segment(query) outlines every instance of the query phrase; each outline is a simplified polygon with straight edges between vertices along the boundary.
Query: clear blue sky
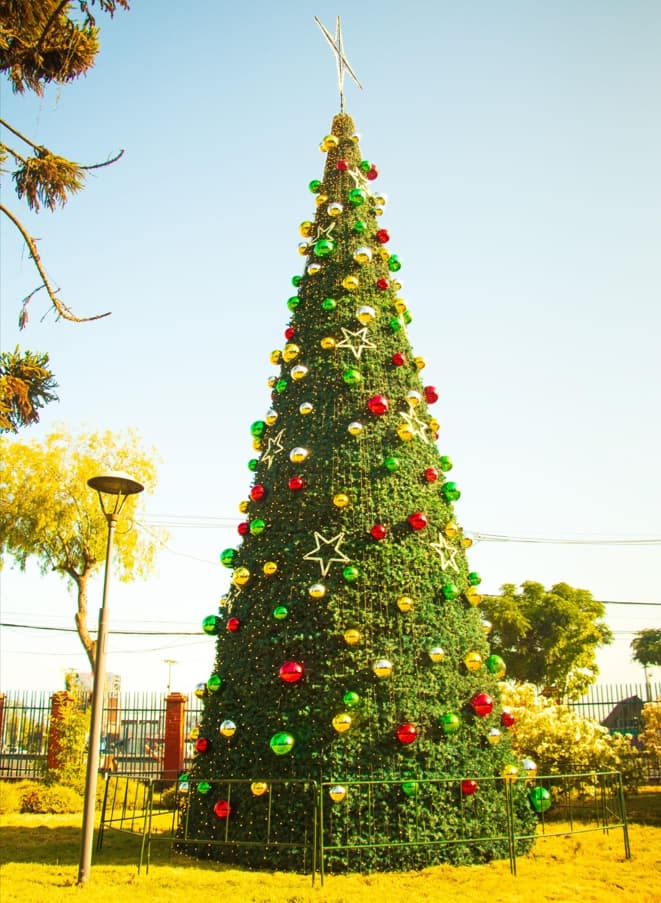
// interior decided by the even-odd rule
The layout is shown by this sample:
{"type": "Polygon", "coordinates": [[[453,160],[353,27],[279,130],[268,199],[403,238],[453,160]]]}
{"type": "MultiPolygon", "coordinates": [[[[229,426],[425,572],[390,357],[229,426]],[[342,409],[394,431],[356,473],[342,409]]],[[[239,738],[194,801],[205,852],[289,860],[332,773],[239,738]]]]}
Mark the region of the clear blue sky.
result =
{"type": "MultiPolygon", "coordinates": [[[[270,351],[282,346],[291,276],[300,271],[298,223],[315,213],[307,182],[321,175],[324,158],[317,148],[339,106],[333,56],[313,21],[316,13],[331,30],[342,15],[345,51],[365,90],[346,80],[347,111],[354,115],[364,155],[377,164],[389,202],[383,221],[404,264],[401,277],[414,320],[408,332],[416,352],[427,357],[426,381],[440,388],[441,449],[453,457],[462,496],[455,513],[467,532],[568,539],[661,538],[660,306],[661,282],[661,6],[654,0],[424,2],[338,3],[167,4],[136,0],[132,10],[102,24],[102,50],[96,68],[78,84],[18,99],[2,85],[2,115],[35,140],[82,163],[95,163],[124,147],[122,162],[90,175],[87,189],[61,212],[26,218],[63,298],[80,315],[112,310],[112,317],[84,327],[54,322],[39,294],[32,300],[30,326],[20,335],[16,325],[20,299],[37,285],[36,275],[11,226],[2,221],[2,346],[49,350],[62,397],[26,436],[41,436],[61,421],[74,430],[136,427],[162,457],[158,492],[145,501],[151,519],[187,518],[193,527],[174,526],[153,579],[128,586],[112,583],[111,626],[118,630],[197,630],[229,583],[217,553],[236,542],[237,505],[250,486],[251,425],[269,406],[270,351]]],[[[476,542],[469,559],[491,593],[506,581],[569,582],[607,601],[661,602],[659,545],[528,544],[476,542]]],[[[173,686],[186,691],[209,675],[214,643],[201,635],[187,638],[112,637],[108,665],[128,689],[161,689],[173,658],[173,686]]],[[[75,634],[3,629],[2,687],[58,688],[67,667],[87,668],[75,634]]],[[[73,627],[73,599],[57,576],[41,578],[33,568],[25,576],[7,568],[2,576],[2,620],[44,626],[73,627]]],[[[661,622],[661,606],[608,606],[617,643],[600,656],[604,682],[642,679],[642,670],[629,661],[631,632],[661,622]]],[[[7,185],[4,203],[18,207],[7,185]]]]}

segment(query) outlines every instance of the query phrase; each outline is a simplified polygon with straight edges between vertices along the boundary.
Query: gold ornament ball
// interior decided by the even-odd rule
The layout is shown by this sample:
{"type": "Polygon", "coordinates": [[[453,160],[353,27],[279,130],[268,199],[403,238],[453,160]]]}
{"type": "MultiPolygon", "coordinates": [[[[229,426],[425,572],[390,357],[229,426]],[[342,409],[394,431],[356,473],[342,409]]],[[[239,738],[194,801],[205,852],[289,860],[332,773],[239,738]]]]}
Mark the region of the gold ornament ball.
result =
{"type": "Polygon", "coordinates": [[[317,263],[312,263],[308,266],[306,271],[308,275],[312,276],[316,275],[320,272],[322,268],[321,264],[317,263]]]}
{"type": "Polygon", "coordinates": [[[252,782],[250,786],[251,793],[255,796],[259,797],[263,795],[268,792],[268,784],[264,782],[252,782]]]}
{"type": "Polygon", "coordinates": [[[263,566],[263,573],[267,576],[272,576],[277,573],[278,569],[277,563],[273,561],[267,561],[263,566]]]}
{"type": "Polygon", "coordinates": [[[239,512],[245,514],[248,510],[249,504],[248,500],[243,500],[239,503],[238,508],[239,512]]]}
{"type": "Polygon", "coordinates": [[[389,660],[381,659],[374,663],[373,667],[373,671],[376,676],[380,678],[387,678],[392,674],[393,666],[389,660]]]}
{"type": "Polygon", "coordinates": [[[343,205],[338,202],[333,202],[327,206],[327,211],[328,215],[332,217],[339,216],[343,211],[343,205]]]}
{"type": "Polygon", "coordinates": [[[350,500],[348,495],[344,493],[337,493],[333,498],[333,502],[334,506],[341,509],[346,507],[350,504],[350,500]]]}
{"type": "Polygon", "coordinates": [[[426,365],[426,360],[423,356],[419,356],[414,358],[415,367],[419,370],[423,370],[426,365]]]}
{"type": "Polygon", "coordinates": [[[413,433],[410,428],[405,422],[397,427],[397,434],[399,438],[403,441],[411,441],[413,438],[413,433]]]}
{"type": "Polygon", "coordinates": [[[517,778],[518,780],[519,771],[518,767],[512,764],[504,767],[501,772],[501,776],[506,782],[511,783],[516,782],[517,778]]]}
{"type": "Polygon", "coordinates": [[[262,441],[260,438],[256,437],[252,439],[252,448],[256,451],[261,451],[262,447],[262,441]]]}
{"type": "Polygon", "coordinates": [[[292,449],[290,453],[290,460],[294,463],[301,463],[307,459],[308,455],[308,450],[301,447],[297,447],[292,449]]]}
{"type": "Polygon", "coordinates": [[[353,646],[359,644],[362,638],[361,632],[356,629],[348,629],[344,632],[343,637],[347,645],[353,646]]]}
{"type": "Polygon", "coordinates": [[[265,416],[265,422],[270,426],[274,425],[278,418],[278,414],[274,410],[270,409],[265,416]]]}
{"type": "Polygon", "coordinates": [[[320,150],[323,152],[327,152],[338,146],[339,140],[336,135],[330,134],[322,139],[320,146],[320,150]]]}
{"type": "Polygon", "coordinates": [[[463,537],[462,540],[462,544],[465,549],[466,549],[470,548],[473,544],[473,542],[472,538],[468,537],[463,537]]]}
{"type": "Polygon", "coordinates": [[[502,737],[501,731],[496,727],[490,729],[487,736],[488,742],[492,745],[497,745],[501,741],[502,737]]]}
{"type": "Polygon", "coordinates": [[[194,726],[191,730],[188,736],[190,741],[194,741],[198,739],[200,735],[200,730],[199,726],[194,726]]]}
{"type": "Polygon", "coordinates": [[[320,346],[325,350],[333,350],[336,346],[336,340],[330,336],[325,336],[320,341],[320,346]]]}
{"type": "Polygon", "coordinates": [[[299,226],[299,232],[302,237],[307,238],[311,236],[313,228],[313,223],[310,221],[302,221],[299,226]]]}
{"type": "Polygon", "coordinates": [[[360,435],[363,430],[363,425],[359,422],[354,421],[348,425],[347,430],[351,435],[356,436],[360,435]]]}
{"type": "Polygon", "coordinates": [[[279,364],[282,358],[282,354],[280,350],[276,349],[271,352],[270,357],[270,362],[274,365],[279,364]]]}
{"type": "Polygon", "coordinates": [[[309,247],[307,243],[303,242],[298,244],[297,248],[298,252],[301,256],[305,256],[307,255],[309,251],[309,247]]]}
{"type": "Polygon", "coordinates": [[[357,263],[362,264],[366,264],[370,262],[372,258],[372,250],[368,247],[360,247],[353,253],[353,258],[357,263]]]}
{"type": "Polygon", "coordinates": [[[328,201],[329,200],[328,195],[322,194],[321,194],[316,197],[315,202],[316,206],[320,207],[321,206],[325,205],[328,201]]]}
{"type": "Polygon", "coordinates": [[[388,198],[387,194],[383,193],[379,193],[374,196],[375,202],[381,206],[385,206],[387,204],[388,198]]]}
{"type": "Polygon", "coordinates": [[[481,654],[476,651],[469,651],[464,657],[464,663],[468,671],[472,672],[476,672],[482,667],[483,661],[481,654]]]}
{"type": "Polygon", "coordinates": [[[300,381],[306,377],[309,371],[308,367],[302,364],[298,364],[293,367],[290,372],[292,379],[296,381],[300,381]]]}
{"type": "Polygon", "coordinates": [[[348,275],[342,280],[342,284],[344,288],[348,291],[354,291],[358,289],[359,285],[359,281],[358,277],[352,275],[348,275]]]}
{"type": "Polygon", "coordinates": [[[456,537],[459,533],[459,529],[455,521],[449,521],[444,528],[443,531],[445,535],[448,539],[452,539],[456,537]]]}
{"type": "Polygon", "coordinates": [[[465,595],[469,603],[474,607],[479,605],[482,601],[482,597],[476,589],[475,587],[469,587],[465,591],[465,595]]]}
{"type": "Polygon", "coordinates": [[[493,626],[491,622],[490,621],[486,619],[482,619],[481,622],[482,627],[484,631],[487,636],[491,631],[493,626]]]}
{"type": "Polygon", "coordinates": [[[299,407],[299,413],[304,416],[310,414],[314,411],[314,407],[312,403],[308,401],[302,403],[299,407]]]}
{"type": "Polygon", "coordinates": [[[411,611],[414,607],[414,602],[412,598],[408,596],[400,596],[397,600],[397,605],[400,611],[405,613],[411,611]]]}
{"type": "Polygon", "coordinates": [[[290,362],[294,360],[300,353],[300,347],[293,343],[287,343],[282,352],[282,357],[285,362],[290,362]]]}
{"type": "Polygon", "coordinates": [[[230,720],[224,720],[221,724],[219,730],[220,734],[225,737],[231,737],[235,734],[236,730],[236,726],[234,722],[230,720]]]}
{"type": "Polygon", "coordinates": [[[220,597],[219,603],[219,607],[222,608],[226,607],[228,603],[228,596],[225,594],[220,597]]]}
{"type": "Polygon", "coordinates": [[[245,567],[238,567],[234,572],[232,579],[233,584],[240,587],[245,586],[249,582],[250,578],[250,571],[245,567]]]}
{"type": "Polygon", "coordinates": [[[435,646],[428,650],[429,657],[431,661],[435,663],[439,663],[443,661],[445,657],[445,653],[443,649],[439,646],[435,646]]]}
{"type": "Polygon", "coordinates": [[[363,305],[356,310],[356,317],[362,325],[368,325],[373,320],[376,315],[374,308],[368,305],[363,305]]]}
{"type": "Polygon", "coordinates": [[[432,417],[431,417],[429,421],[429,425],[430,429],[434,432],[438,432],[440,428],[440,423],[436,418],[432,417]]]}
{"type": "Polygon", "coordinates": [[[332,725],[338,733],[343,733],[349,730],[352,724],[352,717],[347,713],[343,712],[336,715],[332,720],[332,725]]]}
{"type": "Polygon", "coordinates": [[[407,309],[407,305],[405,301],[400,298],[396,298],[394,304],[395,310],[400,314],[404,313],[407,309]]]}
{"type": "Polygon", "coordinates": [[[329,790],[329,795],[334,802],[341,802],[345,799],[347,795],[347,790],[345,786],[339,785],[333,785],[329,790]]]}
{"type": "Polygon", "coordinates": [[[417,407],[421,403],[422,397],[420,393],[414,390],[410,390],[406,395],[406,399],[410,406],[417,407]]]}
{"type": "Polygon", "coordinates": [[[315,584],[309,587],[308,592],[311,598],[318,599],[323,598],[326,593],[326,587],[322,584],[315,584]]]}

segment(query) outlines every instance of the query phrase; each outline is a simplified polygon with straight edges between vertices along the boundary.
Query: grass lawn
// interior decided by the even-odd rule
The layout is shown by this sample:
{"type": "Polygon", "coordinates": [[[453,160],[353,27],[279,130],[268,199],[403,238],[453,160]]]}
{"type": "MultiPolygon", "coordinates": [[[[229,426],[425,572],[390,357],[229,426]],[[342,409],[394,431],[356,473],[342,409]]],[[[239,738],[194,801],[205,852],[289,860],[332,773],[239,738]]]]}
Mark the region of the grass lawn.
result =
{"type": "MultiPolygon", "coordinates": [[[[201,900],[220,894],[223,903],[381,903],[410,899],[416,903],[479,901],[517,903],[635,901],[639,903],[658,903],[661,898],[661,793],[657,788],[632,799],[629,806],[632,859],[625,860],[622,830],[540,838],[530,854],[517,860],[518,876],[511,877],[507,860],[474,867],[439,866],[418,872],[341,876],[327,876],[324,885],[312,887],[310,878],[293,874],[249,872],[169,855],[168,844],[153,843],[150,872],[138,874],[139,839],[108,831],[101,854],[96,855],[88,887],[76,888],[81,816],[17,815],[0,816],[0,900],[36,903],[74,899],[95,903],[160,903],[201,900]]],[[[550,833],[560,828],[551,822],[546,828],[550,833]]]]}

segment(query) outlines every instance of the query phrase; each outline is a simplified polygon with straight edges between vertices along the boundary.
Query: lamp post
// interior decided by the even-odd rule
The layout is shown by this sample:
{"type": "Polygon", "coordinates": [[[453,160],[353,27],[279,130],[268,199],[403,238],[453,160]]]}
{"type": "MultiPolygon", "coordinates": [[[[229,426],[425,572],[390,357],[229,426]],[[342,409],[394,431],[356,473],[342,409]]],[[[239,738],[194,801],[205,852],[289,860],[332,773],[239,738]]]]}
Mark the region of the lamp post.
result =
{"type": "Polygon", "coordinates": [[[99,613],[99,617],[92,691],[90,732],[87,761],[79,871],[77,883],[81,885],[87,882],[90,875],[93,841],[97,778],[102,721],[104,692],[109,579],[114,532],[118,517],[128,496],[143,492],[144,486],[125,474],[113,472],[91,478],[86,483],[97,492],[101,508],[106,519],[108,530],[102,603],[99,613]]]}

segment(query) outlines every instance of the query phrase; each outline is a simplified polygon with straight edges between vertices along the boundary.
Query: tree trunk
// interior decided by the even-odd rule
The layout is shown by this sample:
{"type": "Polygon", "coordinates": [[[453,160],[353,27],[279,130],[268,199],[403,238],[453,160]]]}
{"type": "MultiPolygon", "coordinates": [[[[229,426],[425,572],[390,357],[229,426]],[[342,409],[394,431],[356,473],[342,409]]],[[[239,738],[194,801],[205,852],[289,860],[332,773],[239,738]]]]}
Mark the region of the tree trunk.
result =
{"type": "Polygon", "coordinates": [[[97,643],[90,635],[87,622],[88,615],[87,596],[88,581],[89,571],[75,577],[77,589],[77,611],[75,616],[75,620],[77,631],[88,658],[93,673],[95,672],[96,656],[96,649],[97,643]]]}

